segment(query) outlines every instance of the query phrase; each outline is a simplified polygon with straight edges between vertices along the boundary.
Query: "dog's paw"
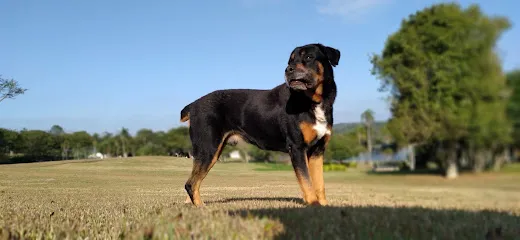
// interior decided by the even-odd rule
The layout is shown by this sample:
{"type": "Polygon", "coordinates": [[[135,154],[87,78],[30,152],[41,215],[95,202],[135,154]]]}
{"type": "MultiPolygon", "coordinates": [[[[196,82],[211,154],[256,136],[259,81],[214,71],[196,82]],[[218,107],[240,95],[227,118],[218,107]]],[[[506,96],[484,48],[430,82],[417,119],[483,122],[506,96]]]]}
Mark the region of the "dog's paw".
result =
{"type": "Polygon", "coordinates": [[[184,202],[184,203],[189,204],[187,203],[191,204],[192,202],[190,197],[188,195],[186,199],[184,202]]]}
{"type": "Polygon", "coordinates": [[[321,199],[318,201],[321,206],[327,206],[328,205],[328,201],[325,199],[321,199]]]}

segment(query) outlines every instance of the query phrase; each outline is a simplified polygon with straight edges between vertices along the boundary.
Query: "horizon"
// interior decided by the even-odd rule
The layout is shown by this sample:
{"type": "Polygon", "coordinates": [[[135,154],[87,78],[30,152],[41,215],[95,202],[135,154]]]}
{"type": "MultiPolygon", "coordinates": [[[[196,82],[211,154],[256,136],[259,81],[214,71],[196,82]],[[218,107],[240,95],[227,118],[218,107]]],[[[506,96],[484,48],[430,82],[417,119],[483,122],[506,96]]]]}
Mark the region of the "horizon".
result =
{"type": "MultiPolygon", "coordinates": [[[[49,130],[53,125],[60,125],[66,132],[85,131],[91,133],[116,132],[125,127],[133,134],[143,128],[160,131],[187,125],[179,121],[180,110],[189,103],[214,90],[234,88],[270,89],[284,82],[283,73],[290,52],[297,46],[317,42],[339,49],[341,53],[339,64],[334,70],[338,93],[334,107],[334,125],[359,122],[361,113],[368,108],[374,111],[376,121],[387,121],[391,114],[383,99],[387,94],[377,92],[380,83],[370,72],[369,53],[380,53],[388,36],[398,29],[402,19],[434,3],[447,1],[383,0],[318,0],[300,4],[293,0],[238,0],[200,4],[196,2],[156,2],[152,5],[135,1],[109,3],[100,1],[78,2],[48,1],[44,2],[7,0],[0,3],[0,27],[5,37],[0,40],[0,51],[8,57],[0,58],[0,76],[16,80],[29,91],[11,100],[0,102],[0,128],[49,130]]],[[[495,3],[482,1],[456,1],[464,7],[476,2],[487,15],[501,15],[509,18],[513,25],[499,40],[497,46],[505,72],[520,67],[520,47],[515,41],[520,38],[520,31],[516,26],[520,19],[515,13],[520,4],[511,0],[495,3]]]]}

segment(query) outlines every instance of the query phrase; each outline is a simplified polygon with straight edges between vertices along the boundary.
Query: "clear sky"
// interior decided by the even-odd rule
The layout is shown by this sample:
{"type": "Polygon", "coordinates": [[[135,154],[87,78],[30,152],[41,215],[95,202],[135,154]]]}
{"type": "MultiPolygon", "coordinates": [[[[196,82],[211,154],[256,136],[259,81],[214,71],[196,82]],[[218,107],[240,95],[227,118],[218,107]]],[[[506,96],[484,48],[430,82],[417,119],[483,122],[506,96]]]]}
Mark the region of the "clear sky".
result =
{"type": "MultiPolygon", "coordinates": [[[[379,83],[370,73],[369,54],[382,51],[387,35],[397,30],[403,18],[436,1],[404,0],[268,0],[179,1],[91,0],[86,1],[28,0],[0,0],[0,74],[5,78],[14,78],[29,91],[13,100],[6,100],[0,103],[0,127],[18,129],[24,128],[48,130],[54,124],[60,124],[66,131],[115,132],[124,126],[134,132],[141,128],[164,130],[179,126],[179,111],[188,103],[213,90],[227,88],[252,88],[269,89],[283,82],[284,69],[291,50],[296,46],[314,42],[319,42],[339,49],[343,55],[335,70],[338,94],[335,110],[335,123],[358,121],[363,110],[370,108],[375,111],[377,120],[386,120],[390,115],[382,94],[377,91],[379,83]]],[[[460,1],[463,6],[477,2],[487,14],[508,16],[514,27],[503,36],[498,44],[506,71],[520,66],[520,43],[519,16],[520,2],[512,0],[460,1]]]]}

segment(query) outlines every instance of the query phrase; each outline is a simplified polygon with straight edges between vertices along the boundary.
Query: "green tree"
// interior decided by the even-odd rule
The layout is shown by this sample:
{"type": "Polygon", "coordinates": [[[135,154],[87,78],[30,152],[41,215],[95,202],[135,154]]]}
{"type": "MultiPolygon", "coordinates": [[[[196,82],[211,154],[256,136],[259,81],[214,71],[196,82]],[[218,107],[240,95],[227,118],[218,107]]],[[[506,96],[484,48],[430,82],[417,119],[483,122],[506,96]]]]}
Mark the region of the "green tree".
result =
{"type": "Polygon", "coordinates": [[[181,127],[170,129],[165,135],[163,139],[164,139],[165,147],[169,152],[180,151],[189,151],[191,148],[191,142],[189,136],[189,128],[187,127],[181,126],[181,127]]]}
{"type": "Polygon", "coordinates": [[[114,156],[115,154],[113,150],[114,149],[112,137],[113,137],[111,133],[107,132],[103,132],[105,133],[101,134],[100,139],[97,145],[98,151],[102,153],[110,156],[114,156]]]}
{"type": "Polygon", "coordinates": [[[512,135],[513,141],[515,148],[520,148],[520,69],[512,71],[507,74],[507,83],[511,91],[510,97],[508,105],[508,112],[507,110],[508,117],[512,122],[513,126],[513,130],[512,135]]]}
{"type": "Polygon", "coordinates": [[[79,159],[88,157],[89,154],[93,153],[93,139],[91,135],[85,131],[78,131],[68,135],[67,134],[68,142],[69,142],[71,147],[72,147],[73,154],[75,159],[79,159]]]}
{"type": "Polygon", "coordinates": [[[66,138],[66,134],[64,130],[61,126],[57,125],[53,125],[49,131],[50,134],[52,135],[56,142],[60,147],[62,160],[68,158],[68,152],[70,148],[70,145],[66,138]]]}
{"type": "Polygon", "coordinates": [[[358,132],[354,131],[350,132],[337,134],[333,134],[328,144],[325,154],[325,161],[336,160],[343,160],[347,158],[355,156],[362,152],[367,150],[363,146],[359,141],[358,136],[358,132]]]}
{"type": "Polygon", "coordinates": [[[5,79],[0,76],[0,102],[6,99],[13,99],[17,96],[23,94],[27,91],[27,89],[20,87],[19,83],[16,80],[12,79],[5,79]]]}
{"type": "Polygon", "coordinates": [[[56,159],[59,155],[60,150],[59,146],[55,140],[52,135],[45,131],[39,130],[22,130],[20,133],[20,151],[24,153],[26,159],[30,161],[44,161],[56,159]]]}
{"type": "Polygon", "coordinates": [[[137,149],[136,155],[140,156],[149,155],[165,155],[167,154],[166,150],[161,141],[160,137],[150,129],[140,129],[136,134],[134,138],[134,143],[137,149]]]}
{"type": "Polygon", "coordinates": [[[249,144],[248,147],[247,152],[254,162],[255,161],[259,161],[268,162],[270,161],[273,154],[273,151],[269,151],[263,150],[255,146],[256,145],[249,144]]]}
{"type": "MultiPolygon", "coordinates": [[[[375,55],[370,59],[374,67],[372,71],[382,81],[380,91],[389,91],[392,117],[388,124],[394,138],[402,144],[419,143],[435,143],[446,177],[453,178],[458,175],[457,151],[463,141],[465,149],[471,149],[467,145],[473,145],[478,149],[489,147],[492,137],[507,131],[507,123],[503,121],[504,101],[499,97],[504,87],[500,64],[493,49],[494,45],[501,34],[510,27],[509,21],[501,17],[487,17],[482,13],[477,5],[472,5],[465,9],[454,3],[434,4],[410,16],[402,21],[400,29],[388,38],[381,55],[375,55]],[[503,124],[496,131],[489,128],[494,124],[503,124]]],[[[494,145],[501,145],[508,141],[501,135],[494,145]]]]}
{"type": "Polygon", "coordinates": [[[122,152],[123,157],[127,158],[130,148],[131,148],[131,144],[132,138],[128,130],[128,129],[123,127],[119,133],[118,137],[120,141],[120,144],[122,152]]]}
{"type": "Polygon", "coordinates": [[[0,155],[5,155],[9,154],[18,150],[17,147],[19,147],[20,143],[19,133],[13,130],[2,128],[0,128],[0,155]]]}
{"type": "Polygon", "coordinates": [[[53,125],[49,131],[50,134],[55,135],[61,135],[65,134],[65,132],[63,128],[61,126],[57,125],[53,125]]]}
{"type": "Polygon", "coordinates": [[[96,153],[98,152],[99,143],[100,143],[102,139],[101,138],[101,137],[98,133],[94,133],[92,136],[92,140],[93,152],[96,153]]]}

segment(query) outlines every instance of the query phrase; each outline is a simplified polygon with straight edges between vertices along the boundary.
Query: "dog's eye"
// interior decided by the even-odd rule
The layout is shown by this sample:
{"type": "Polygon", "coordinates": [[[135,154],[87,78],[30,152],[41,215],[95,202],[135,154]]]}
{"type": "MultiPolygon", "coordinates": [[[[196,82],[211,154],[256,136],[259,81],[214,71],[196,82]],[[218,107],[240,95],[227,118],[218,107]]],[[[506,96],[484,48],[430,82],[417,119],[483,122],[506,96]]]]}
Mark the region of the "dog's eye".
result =
{"type": "Polygon", "coordinates": [[[308,61],[312,60],[312,56],[311,55],[307,55],[306,57],[305,55],[305,60],[308,61]]]}

